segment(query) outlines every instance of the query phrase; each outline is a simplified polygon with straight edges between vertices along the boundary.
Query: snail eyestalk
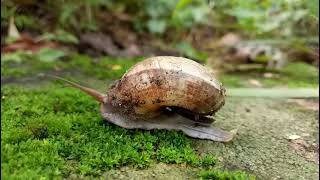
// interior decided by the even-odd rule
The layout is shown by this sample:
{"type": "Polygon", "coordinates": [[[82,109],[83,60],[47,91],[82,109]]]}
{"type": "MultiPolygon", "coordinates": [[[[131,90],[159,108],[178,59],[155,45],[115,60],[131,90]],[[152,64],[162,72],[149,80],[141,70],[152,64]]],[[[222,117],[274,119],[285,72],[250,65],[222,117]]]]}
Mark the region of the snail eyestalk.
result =
{"type": "Polygon", "coordinates": [[[46,74],[47,75],[43,75],[46,76],[60,80],[66,83],[71,85],[71,86],[81,90],[82,91],[91,96],[101,103],[106,103],[106,95],[91,88],[85,87],[81,85],[74,82],[72,82],[68,80],[58,76],[46,74]]]}

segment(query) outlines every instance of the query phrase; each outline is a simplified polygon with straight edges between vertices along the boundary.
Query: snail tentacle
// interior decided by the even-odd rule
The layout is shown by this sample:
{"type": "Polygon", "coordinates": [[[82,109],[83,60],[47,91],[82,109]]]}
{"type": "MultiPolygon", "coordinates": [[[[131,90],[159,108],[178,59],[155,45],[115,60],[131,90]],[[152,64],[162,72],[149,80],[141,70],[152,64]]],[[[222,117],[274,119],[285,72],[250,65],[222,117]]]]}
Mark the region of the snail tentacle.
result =
{"type": "Polygon", "coordinates": [[[82,91],[94,98],[99,102],[102,103],[106,103],[107,100],[106,96],[108,96],[91,88],[85,87],[81,85],[74,82],[72,82],[68,80],[58,76],[52,75],[46,75],[46,76],[54,78],[62,81],[71,85],[71,86],[81,90],[82,91]]]}

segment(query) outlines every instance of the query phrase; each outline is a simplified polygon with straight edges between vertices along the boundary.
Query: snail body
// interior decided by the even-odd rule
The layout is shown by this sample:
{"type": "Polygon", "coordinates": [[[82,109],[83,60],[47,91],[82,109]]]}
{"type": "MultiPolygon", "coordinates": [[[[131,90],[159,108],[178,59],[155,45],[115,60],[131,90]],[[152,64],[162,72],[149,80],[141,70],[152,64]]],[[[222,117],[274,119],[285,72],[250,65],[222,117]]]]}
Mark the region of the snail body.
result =
{"type": "Polygon", "coordinates": [[[68,81],[67,82],[80,89],[92,96],[101,103],[101,115],[108,121],[125,128],[152,129],[170,129],[181,130],[188,135],[192,137],[226,142],[232,140],[232,134],[210,126],[214,119],[208,117],[218,111],[224,105],[225,99],[225,90],[221,84],[214,76],[210,70],[196,62],[182,57],[161,56],[146,59],[138,63],[134,66],[109,88],[105,95],[92,89],[84,87],[75,83],[68,81]]]}

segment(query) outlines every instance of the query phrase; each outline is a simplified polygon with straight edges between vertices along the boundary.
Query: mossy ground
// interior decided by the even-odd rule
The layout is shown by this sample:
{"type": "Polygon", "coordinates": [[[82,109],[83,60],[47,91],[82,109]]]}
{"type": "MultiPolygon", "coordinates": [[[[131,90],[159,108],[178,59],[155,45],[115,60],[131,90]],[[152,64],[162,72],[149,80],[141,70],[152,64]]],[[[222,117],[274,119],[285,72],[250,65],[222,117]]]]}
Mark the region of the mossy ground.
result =
{"type": "MultiPolygon", "coordinates": [[[[76,72],[88,75],[89,76],[93,76],[98,79],[115,79],[121,77],[126,70],[133,65],[144,58],[126,59],[122,59],[110,58],[106,57],[97,59],[93,61],[90,57],[82,55],[76,54],[72,54],[67,57],[51,62],[47,62],[41,61],[41,57],[29,55],[25,58],[20,54],[16,60],[16,61],[9,60],[7,61],[1,61],[1,77],[10,77],[21,78],[27,76],[34,76],[39,73],[48,72],[57,72],[55,73],[64,72],[76,72]]],[[[5,58],[6,54],[2,56],[5,58]]]]}
{"type": "Polygon", "coordinates": [[[268,70],[264,68],[260,68],[248,70],[229,72],[221,75],[220,80],[228,87],[251,87],[255,85],[250,84],[250,80],[254,80],[259,81],[262,87],[276,87],[299,88],[307,88],[305,87],[315,88],[319,87],[319,71],[316,67],[300,62],[294,62],[296,63],[291,63],[287,65],[281,70],[268,70]],[[270,77],[264,77],[267,73],[273,75],[270,77]]]}
{"type": "MultiPolygon", "coordinates": [[[[1,91],[1,133],[2,137],[1,146],[1,157],[2,177],[6,179],[38,179],[42,177],[49,179],[54,177],[81,178],[107,177],[129,179],[136,176],[145,178],[166,179],[173,176],[182,179],[193,178],[214,179],[245,179],[249,177],[244,171],[263,179],[267,179],[281,177],[287,179],[298,177],[309,179],[317,179],[319,171],[317,164],[295,152],[290,146],[290,142],[285,137],[291,134],[310,134],[303,138],[310,144],[314,143],[318,144],[318,111],[307,111],[294,104],[281,100],[245,99],[229,98],[225,106],[217,115],[217,121],[214,125],[228,130],[239,129],[235,140],[226,144],[188,138],[180,132],[160,130],[156,131],[129,130],[118,127],[104,121],[100,116],[98,104],[92,99],[81,92],[51,81],[40,84],[36,74],[43,72],[72,72],[72,79],[103,91],[111,81],[120,77],[126,70],[141,59],[132,60],[103,58],[93,62],[88,57],[79,55],[72,55],[71,58],[48,63],[33,59],[20,62],[1,62],[2,78],[13,77],[21,83],[3,84],[1,91]],[[31,77],[35,81],[24,82],[25,77],[31,77]],[[220,171],[225,168],[226,172],[220,171]]],[[[291,87],[300,87],[302,82],[312,87],[316,86],[318,73],[307,69],[312,67],[305,65],[302,69],[303,78],[291,71],[295,75],[287,75],[287,80],[279,81],[278,86],[286,81],[294,82],[291,87]]],[[[241,76],[228,75],[223,79],[225,86],[236,87],[244,84],[238,84],[245,75],[241,76]]]]}
{"type": "Polygon", "coordinates": [[[103,121],[100,115],[98,103],[89,97],[80,92],[70,88],[63,88],[57,84],[52,84],[34,88],[28,88],[21,86],[11,85],[2,87],[1,93],[2,101],[1,116],[2,120],[1,124],[2,146],[2,176],[6,178],[33,178],[37,179],[41,177],[51,178],[56,177],[67,177],[77,175],[95,177],[110,169],[126,166],[137,168],[146,168],[152,163],[161,162],[169,164],[186,164],[191,167],[208,168],[215,165],[216,161],[215,157],[208,153],[202,156],[198,155],[192,145],[192,140],[186,137],[182,133],[162,130],[151,131],[131,130],[124,129],[103,121]]]}
{"type": "MultiPolygon", "coordinates": [[[[118,79],[134,64],[144,59],[143,57],[131,59],[124,59],[118,58],[118,59],[106,57],[94,59],[84,55],[72,54],[58,60],[50,62],[41,61],[41,57],[23,54],[20,53],[15,61],[10,60],[6,61],[1,61],[1,77],[5,79],[8,77],[19,79],[27,77],[34,77],[39,73],[58,73],[63,74],[77,73],[83,75],[86,77],[93,77],[93,79],[107,81],[118,79]]],[[[261,84],[261,86],[268,87],[287,87],[291,88],[302,87],[319,87],[319,71],[316,67],[300,62],[288,64],[284,69],[277,71],[272,71],[261,68],[251,70],[226,73],[219,76],[219,78],[226,87],[252,87],[249,81],[251,79],[258,80],[261,84]],[[264,77],[264,73],[272,73],[273,77],[264,77]]]]}

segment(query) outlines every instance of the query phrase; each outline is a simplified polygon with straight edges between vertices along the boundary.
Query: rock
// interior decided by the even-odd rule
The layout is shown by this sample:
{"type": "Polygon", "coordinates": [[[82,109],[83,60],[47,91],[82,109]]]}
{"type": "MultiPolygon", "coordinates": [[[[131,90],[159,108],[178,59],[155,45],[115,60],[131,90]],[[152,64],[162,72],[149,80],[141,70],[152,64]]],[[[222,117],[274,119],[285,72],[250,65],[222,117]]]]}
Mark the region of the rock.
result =
{"type": "Polygon", "coordinates": [[[256,87],[262,87],[262,85],[259,81],[254,79],[250,79],[249,82],[250,84],[256,87]]]}
{"type": "Polygon", "coordinates": [[[262,75],[266,78],[270,78],[274,77],[274,74],[272,73],[265,73],[262,75]]]}
{"type": "Polygon", "coordinates": [[[294,140],[302,138],[301,137],[301,136],[293,134],[294,135],[290,135],[286,138],[289,140],[294,140]]]}

